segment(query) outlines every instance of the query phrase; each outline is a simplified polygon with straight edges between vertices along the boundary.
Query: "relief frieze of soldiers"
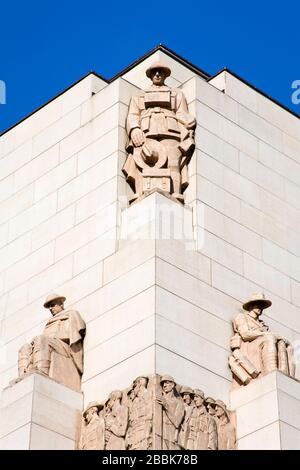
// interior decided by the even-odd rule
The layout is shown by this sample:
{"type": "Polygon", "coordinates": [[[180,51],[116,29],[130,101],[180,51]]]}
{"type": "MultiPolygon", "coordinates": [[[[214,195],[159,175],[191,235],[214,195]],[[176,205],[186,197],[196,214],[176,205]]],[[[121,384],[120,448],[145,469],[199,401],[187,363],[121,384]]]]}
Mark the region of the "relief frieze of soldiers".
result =
{"type": "Polygon", "coordinates": [[[236,448],[235,415],[226,408],[225,402],[206,396],[202,390],[176,384],[174,378],[168,375],[161,376],[157,375],[137,377],[128,389],[113,391],[105,402],[93,402],[89,403],[83,413],[77,446],[78,450],[146,450],[151,449],[160,450],[227,450],[236,448]]]}

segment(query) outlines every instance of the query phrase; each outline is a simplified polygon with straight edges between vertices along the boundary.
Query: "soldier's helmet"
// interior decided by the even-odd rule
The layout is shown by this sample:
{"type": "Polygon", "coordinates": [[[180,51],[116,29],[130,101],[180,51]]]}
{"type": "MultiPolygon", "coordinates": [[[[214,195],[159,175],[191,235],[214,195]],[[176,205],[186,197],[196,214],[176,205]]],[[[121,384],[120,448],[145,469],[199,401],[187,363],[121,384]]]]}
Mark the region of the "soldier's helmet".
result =
{"type": "Polygon", "coordinates": [[[91,408],[96,407],[98,411],[98,413],[104,408],[104,404],[100,402],[94,401],[93,401],[89,403],[83,413],[83,417],[86,418],[87,413],[91,408]]]}
{"type": "Polygon", "coordinates": [[[154,73],[152,72],[159,69],[164,71],[167,77],[171,75],[171,69],[167,66],[164,64],[160,62],[156,62],[154,63],[146,69],[146,73],[147,77],[151,78],[151,74],[154,73]]]}
{"type": "Polygon", "coordinates": [[[169,375],[164,375],[161,377],[160,384],[164,384],[162,383],[166,381],[173,382],[175,385],[175,381],[173,377],[169,375]]]}
{"type": "Polygon", "coordinates": [[[180,390],[180,395],[187,394],[189,394],[193,396],[193,391],[191,387],[183,386],[182,386],[180,390]]]}

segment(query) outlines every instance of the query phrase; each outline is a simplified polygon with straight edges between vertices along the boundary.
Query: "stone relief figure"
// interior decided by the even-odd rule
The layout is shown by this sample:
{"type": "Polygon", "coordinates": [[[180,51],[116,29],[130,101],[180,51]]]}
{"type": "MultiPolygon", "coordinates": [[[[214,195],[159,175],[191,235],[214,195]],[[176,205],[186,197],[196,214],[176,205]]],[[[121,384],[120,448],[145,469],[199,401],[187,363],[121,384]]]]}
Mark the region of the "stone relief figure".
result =
{"type": "Polygon", "coordinates": [[[220,400],[215,400],[215,416],[217,425],[218,439],[218,450],[232,450],[236,449],[236,437],[235,428],[230,421],[230,416],[226,406],[224,402],[220,400]]]}
{"type": "Polygon", "coordinates": [[[184,419],[181,425],[181,426],[178,438],[178,444],[184,449],[186,449],[187,443],[188,432],[189,428],[188,427],[192,411],[193,411],[193,392],[192,388],[183,386],[180,390],[180,395],[184,404],[185,413],[184,414],[184,419]]]}
{"type": "Polygon", "coordinates": [[[133,383],[134,397],[129,408],[129,422],[126,437],[126,448],[129,450],[146,450],[151,448],[152,440],[152,422],[153,412],[152,395],[147,389],[148,381],[149,381],[148,377],[141,376],[135,379],[133,383]]]}
{"type": "Polygon", "coordinates": [[[233,386],[246,385],[253,379],[261,375],[264,375],[275,370],[278,370],[293,377],[295,376],[295,370],[292,347],[289,341],[278,334],[269,331],[269,327],[260,318],[263,310],[271,306],[272,302],[266,299],[263,293],[259,293],[252,296],[242,307],[247,312],[239,314],[233,319],[233,329],[235,333],[230,341],[230,345],[233,352],[229,359],[229,365],[233,375],[233,386]]]}
{"type": "Polygon", "coordinates": [[[189,422],[189,431],[187,443],[187,450],[217,450],[217,427],[215,419],[207,412],[205,405],[205,399],[204,392],[198,389],[193,391],[194,397],[194,405],[189,422]]]}
{"type": "Polygon", "coordinates": [[[122,396],[122,392],[118,390],[110,393],[109,397],[105,405],[105,413],[104,417],[105,421],[105,450],[125,450],[125,437],[127,429],[128,423],[128,406],[121,404],[122,396]]]}
{"type": "Polygon", "coordinates": [[[156,398],[157,403],[162,406],[162,450],[176,450],[180,449],[178,442],[178,438],[180,427],[184,417],[184,404],[181,398],[175,393],[175,383],[174,378],[168,375],[165,375],[161,377],[162,396],[156,398]]]}
{"type": "Polygon", "coordinates": [[[81,428],[81,434],[78,447],[79,450],[103,450],[105,447],[105,425],[104,418],[103,414],[104,404],[99,402],[94,401],[90,402],[83,413],[84,421],[81,428]]]}
{"type": "Polygon", "coordinates": [[[123,168],[127,181],[135,193],[131,201],[136,201],[153,189],[157,188],[170,195],[178,201],[183,202],[183,193],[188,185],[187,166],[195,149],[194,135],[196,124],[195,118],[189,114],[186,100],[182,91],[168,87],[165,83],[166,78],[171,74],[170,68],[159,62],[152,65],[146,70],[146,75],[152,80],[152,85],[132,98],[129,107],[126,123],[128,138],[126,149],[128,155],[123,168]]]}
{"type": "Polygon", "coordinates": [[[65,297],[57,294],[51,294],[45,299],[44,307],[50,310],[52,317],[47,322],[43,334],[35,337],[29,344],[25,344],[19,351],[18,364],[18,369],[19,377],[17,381],[34,372],[39,372],[49,377],[66,386],[78,391],[80,390],[81,378],[83,370],[83,341],[85,333],[85,324],[79,313],[74,310],[64,310],[65,297]]]}
{"type": "Polygon", "coordinates": [[[212,417],[215,417],[216,409],[215,411],[215,406],[216,400],[211,397],[206,397],[205,399],[205,403],[207,411],[212,417]]]}
{"type": "Polygon", "coordinates": [[[81,434],[77,442],[78,449],[133,450],[177,450],[181,449],[190,450],[202,450],[231,449],[235,448],[235,427],[234,414],[228,410],[223,402],[210,397],[205,398],[204,393],[200,390],[176,384],[174,378],[168,375],[160,376],[156,374],[151,376],[140,376],[135,379],[129,388],[122,391],[118,390],[111,393],[104,405],[98,401],[89,403],[83,414],[84,421],[81,427],[81,434]]]}

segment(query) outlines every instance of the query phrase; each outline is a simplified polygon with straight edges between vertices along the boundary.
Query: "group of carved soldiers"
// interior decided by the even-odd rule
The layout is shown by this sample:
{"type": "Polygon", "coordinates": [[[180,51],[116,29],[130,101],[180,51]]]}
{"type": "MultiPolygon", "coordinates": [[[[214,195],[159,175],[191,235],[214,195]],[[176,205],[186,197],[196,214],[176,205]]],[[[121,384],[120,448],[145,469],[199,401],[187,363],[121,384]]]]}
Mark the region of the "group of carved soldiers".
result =
{"type": "Polygon", "coordinates": [[[190,450],[199,450],[234,449],[236,445],[235,428],[231,421],[229,412],[223,402],[209,397],[205,398],[204,394],[201,390],[177,386],[173,378],[165,375],[160,378],[159,387],[155,387],[155,379],[142,376],[135,379],[131,387],[124,391],[115,391],[111,393],[105,403],[97,402],[91,402],[84,411],[78,447],[82,450],[145,450],[157,447],[158,439],[162,449],[173,450],[185,449],[190,450]]]}

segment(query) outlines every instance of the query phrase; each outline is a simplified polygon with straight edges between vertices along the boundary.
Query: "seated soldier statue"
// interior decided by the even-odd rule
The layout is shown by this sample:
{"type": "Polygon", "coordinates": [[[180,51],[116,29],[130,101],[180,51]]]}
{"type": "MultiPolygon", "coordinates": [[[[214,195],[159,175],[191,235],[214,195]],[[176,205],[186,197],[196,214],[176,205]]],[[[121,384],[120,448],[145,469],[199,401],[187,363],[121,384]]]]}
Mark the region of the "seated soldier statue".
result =
{"type": "Polygon", "coordinates": [[[47,322],[44,330],[42,334],[34,338],[30,343],[26,344],[19,350],[18,365],[19,380],[32,373],[37,372],[49,377],[62,384],[75,390],[80,390],[81,378],[83,370],[83,340],[85,333],[85,324],[79,313],[74,310],[64,310],[64,305],[65,297],[55,294],[51,294],[45,299],[44,307],[50,310],[52,317],[47,322]]]}
{"type": "Polygon", "coordinates": [[[263,310],[271,306],[272,302],[266,299],[263,293],[258,294],[254,294],[250,300],[243,305],[243,309],[247,312],[238,314],[233,321],[233,327],[235,334],[231,339],[230,345],[233,353],[229,360],[229,364],[233,374],[234,381],[234,385],[247,385],[251,379],[264,375],[275,370],[278,370],[293,377],[295,376],[295,369],[292,346],[288,340],[280,335],[269,331],[269,327],[260,318],[263,312],[263,310]]]}

